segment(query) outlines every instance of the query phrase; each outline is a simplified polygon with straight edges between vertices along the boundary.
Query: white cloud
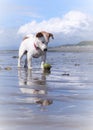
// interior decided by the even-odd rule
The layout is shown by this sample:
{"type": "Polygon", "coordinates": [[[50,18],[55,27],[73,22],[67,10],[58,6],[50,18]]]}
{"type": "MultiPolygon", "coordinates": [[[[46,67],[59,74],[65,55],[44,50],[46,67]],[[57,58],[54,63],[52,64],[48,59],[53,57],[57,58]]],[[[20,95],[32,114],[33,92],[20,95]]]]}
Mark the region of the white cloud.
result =
{"type": "Polygon", "coordinates": [[[2,29],[0,29],[0,35],[4,33],[4,30],[2,29]]]}
{"type": "Polygon", "coordinates": [[[91,39],[92,38],[91,33],[93,33],[93,27],[92,29],[93,22],[92,17],[91,17],[87,14],[83,13],[79,11],[70,11],[61,18],[57,17],[49,19],[50,20],[45,20],[41,22],[32,21],[32,22],[26,24],[21,26],[18,31],[18,34],[24,34],[35,33],[39,31],[45,30],[47,31],[55,34],[57,42],[59,41],[57,40],[63,40],[63,42],[70,43],[73,41],[82,40],[86,40],[87,38],[86,36],[91,39]]]}

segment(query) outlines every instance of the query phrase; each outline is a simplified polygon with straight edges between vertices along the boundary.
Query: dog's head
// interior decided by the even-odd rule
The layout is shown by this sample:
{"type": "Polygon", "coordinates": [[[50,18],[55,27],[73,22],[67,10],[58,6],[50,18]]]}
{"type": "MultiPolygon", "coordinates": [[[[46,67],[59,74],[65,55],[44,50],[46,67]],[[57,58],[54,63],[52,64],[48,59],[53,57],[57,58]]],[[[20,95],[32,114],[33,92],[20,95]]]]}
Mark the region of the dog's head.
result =
{"type": "Polygon", "coordinates": [[[40,31],[42,32],[38,32],[36,35],[36,36],[40,42],[39,43],[38,47],[43,51],[47,51],[47,48],[50,37],[53,39],[54,39],[53,35],[54,34],[43,31],[40,31]]]}

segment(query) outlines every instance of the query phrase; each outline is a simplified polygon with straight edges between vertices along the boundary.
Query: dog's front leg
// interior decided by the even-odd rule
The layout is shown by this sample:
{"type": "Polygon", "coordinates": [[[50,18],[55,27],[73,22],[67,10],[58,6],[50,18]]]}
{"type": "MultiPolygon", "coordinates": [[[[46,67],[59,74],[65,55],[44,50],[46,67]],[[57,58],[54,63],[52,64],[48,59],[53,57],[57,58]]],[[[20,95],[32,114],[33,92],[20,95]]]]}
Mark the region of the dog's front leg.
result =
{"type": "Polygon", "coordinates": [[[27,59],[28,69],[32,69],[32,55],[29,53],[27,53],[27,59]]]}
{"type": "Polygon", "coordinates": [[[43,70],[44,64],[46,61],[46,53],[43,55],[42,55],[41,59],[42,57],[41,67],[43,70]]]}
{"type": "Polygon", "coordinates": [[[18,58],[18,68],[22,67],[21,66],[21,58],[18,58]]]}

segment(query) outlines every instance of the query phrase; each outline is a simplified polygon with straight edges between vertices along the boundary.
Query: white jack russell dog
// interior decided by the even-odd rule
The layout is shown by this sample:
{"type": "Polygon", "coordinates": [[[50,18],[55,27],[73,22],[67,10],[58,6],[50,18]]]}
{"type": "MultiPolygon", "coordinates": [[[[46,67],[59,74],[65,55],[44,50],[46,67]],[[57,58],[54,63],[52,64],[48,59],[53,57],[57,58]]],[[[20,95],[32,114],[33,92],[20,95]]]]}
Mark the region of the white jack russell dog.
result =
{"type": "Polygon", "coordinates": [[[41,56],[42,57],[41,68],[43,68],[43,65],[46,61],[46,55],[48,44],[50,37],[53,39],[54,39],[53,34],[43,31],[42,32],[38,32],[35,36],[31,34],[32,35],[27,35],[23,40],[20,46],[19,51],[18,66],[19,67],[21,67],[21,60],[24,54],[28,55],[26,57],[26,58],[24,67],[28,67],[28,69],[32,69],[32,62],[31,64],[32,57],[35,58],[37,58],[41,56]]]}

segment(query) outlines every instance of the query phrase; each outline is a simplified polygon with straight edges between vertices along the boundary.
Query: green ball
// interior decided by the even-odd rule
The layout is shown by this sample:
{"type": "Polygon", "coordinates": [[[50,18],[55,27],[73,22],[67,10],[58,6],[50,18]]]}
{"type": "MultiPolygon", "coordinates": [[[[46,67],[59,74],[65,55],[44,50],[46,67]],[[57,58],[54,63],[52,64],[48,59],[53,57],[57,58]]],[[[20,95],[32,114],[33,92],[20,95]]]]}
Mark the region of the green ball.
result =
{"type": "Polygon", "coordinates": [[[51,65],[47,63],[46,63],[42,66],[44,66],[44,69],[50,69],[51,67],[51,65]]]}

